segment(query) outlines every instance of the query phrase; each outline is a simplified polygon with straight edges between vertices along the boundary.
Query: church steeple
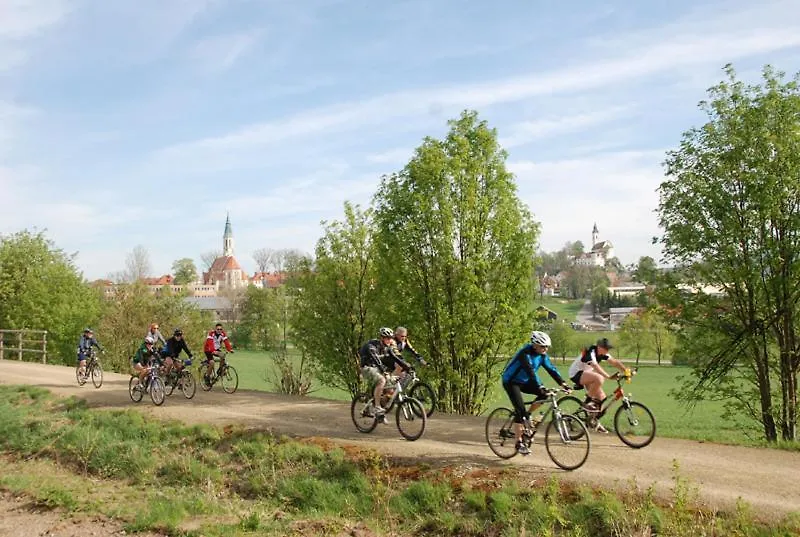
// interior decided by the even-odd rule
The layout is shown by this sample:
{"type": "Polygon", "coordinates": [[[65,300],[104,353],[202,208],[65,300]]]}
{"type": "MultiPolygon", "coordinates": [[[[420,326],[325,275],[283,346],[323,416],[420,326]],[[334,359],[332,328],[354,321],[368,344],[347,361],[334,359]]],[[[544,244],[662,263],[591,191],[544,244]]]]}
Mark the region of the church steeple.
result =
{"type": "Polygon", "coordinates": [[[229,257],[233,255],[233,238],[232,229],[229,216],[227,212],[225,228],[223,238],[223,256],[229,257]]]}
{"type": "Polygon", "coordinates": [[[599,243],[599,232],[596,223],[594,223],[594,226],[592,232],[592,240],[591,247],[593,248],[595,244],[599,243]]]}

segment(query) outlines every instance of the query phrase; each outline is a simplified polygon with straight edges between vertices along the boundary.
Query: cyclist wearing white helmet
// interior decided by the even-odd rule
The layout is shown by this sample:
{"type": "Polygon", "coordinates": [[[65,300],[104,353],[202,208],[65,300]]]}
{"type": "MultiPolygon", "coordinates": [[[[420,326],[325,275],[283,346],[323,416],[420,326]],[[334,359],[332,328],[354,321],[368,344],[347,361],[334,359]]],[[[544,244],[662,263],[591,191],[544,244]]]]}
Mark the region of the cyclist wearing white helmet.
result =
{"type": "Polygon", "coordinates": [[[540,406],[546,398],[546,390],[539,379],[537,371],[540,367],[544,367],[551,377],[568,392],[569,388],[547,355],[547,351],[552,343],[547,333],[539,331],[533,331],[531,335],[531,342],[520,348],[503,369],[502,378],[503,386],[508,395],[515,412],[515,430],[518,452],[522,454],[530,453],[529,448],[522,442],[523,420],[529,420],[531,412],[540,406]],[[535,394],[536,399],[529,409],[525,408],[522,393],[535,394]]]}
{"type": "Polygon", "coordinates": [[[140,384],[144,385],[146,374],[147,376],[147,371],[157,353],[154,347],[154,339],[150,336],[146,336],[143,342],[137,350],[133,358],[133,368],[135,372],[139,377],[140,384]]]}
{"type": "Polygon", "coordinates": [[[359,355],[362,378],[370,385],[374,385],[373,393],[374,409],[375,414],[379,416],[385,416],[385,410],[380,406],[380,402],[386,382],[386,372],[393,370],[396,365],[406,371],[411,368],[399,355],[394,344],[394,331],[387,327],[381,327],[378,332],[378,338],[367,341],[359,350],[359,355]]]}

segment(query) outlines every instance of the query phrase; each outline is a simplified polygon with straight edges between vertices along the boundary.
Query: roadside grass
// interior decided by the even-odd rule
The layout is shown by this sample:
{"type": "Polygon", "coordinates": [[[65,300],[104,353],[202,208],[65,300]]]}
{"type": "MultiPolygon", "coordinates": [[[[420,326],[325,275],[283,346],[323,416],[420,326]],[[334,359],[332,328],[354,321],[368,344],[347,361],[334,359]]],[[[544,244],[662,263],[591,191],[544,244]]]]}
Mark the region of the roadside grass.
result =
{"type": "Polygon", "coordinates": [[[543,306],[553,311],[558,315],[558,320],[562,320],[568,323],[575,321],[577,319],[577,315],[584,303],[584,299],[568,299],[556,297],[543,297],[536,299],[534,307],[543,306]]]}
{"type": "Polygon", "coordinates": [[[368,450],[338,446],[324,440],[298,442],[260,430],[237,427],[188,426],[177,422],[154,421],[133,410],[90,410],[80,399],[58,399],[38,387],[0,386],[0,426],[0,488],[30,497],[41,507],[108,517],[122,522],[127,532],[154,531],[176,536],[307,535],[522,535],[643,535],[790,536],[800,531],[800,516],[760,523],[744,503],[732,514],[698,509],[690,482],[676,471],[673,497],[657,499],[652,490],[641,490],[634,482],[620,495],[584,487],[570,487],[553,478],[530,478],[513,471],[454,467],[434,468],[403,464],[368,450]]]}

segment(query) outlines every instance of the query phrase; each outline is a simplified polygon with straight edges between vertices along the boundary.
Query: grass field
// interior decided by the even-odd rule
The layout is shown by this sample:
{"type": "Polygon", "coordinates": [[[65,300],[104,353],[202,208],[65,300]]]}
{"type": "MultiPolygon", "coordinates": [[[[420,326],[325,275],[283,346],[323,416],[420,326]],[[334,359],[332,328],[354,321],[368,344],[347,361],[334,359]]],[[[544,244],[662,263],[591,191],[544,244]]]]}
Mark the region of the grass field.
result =
{"type": "MultiPolygon", "coordinates": [[[[655,416],[658,436],[747,445],[763,445],[759,440],[760,430],[754,426],[750,428],[743,428],[721,418],[722,404],[718,402],[702,402],[692,409],[687,409],[668,394],[670,390],[679,385],[678,378],[689,374],[690,370],[686,367],[668,366],[663,367],[642,365],[630,384],[625,384],[625,390],[633,394],[634,399],[648,406],[655,416]]],[[[230,362],[238,369],[241,388],[272,392],[276,391],[273,383],[264,380],[273,373],[273,361],[268,353],[237,351],[230,362]]],[[[350,400],[346,392],[313,384],[311,396],[344,401],[350,400]]],[[[502,405],[508,405],[507,397],[498,379],[488,405],[489,409],[502,405]]],[[[571,358],[563,362],[560,358],[554,362],[565,379],[571,358]]],[[[545,385],[552,386],[553,382],[544,370],[539,373],[545,385]]],[[[612,392],[617,383],[609,380],[605,386],[607,394],[612,392]]],[[[613,414],[604,418],[604,422],[610,422],[613,418],[613,414]]]]}
{"type": "Polygon", "coordinates": [[[545,297],[535,300],[535,307],[544,306],[556,313],[559,320],[563,320],[569,323],[575,320],[578,312],[581,308],[584,302],[582,299],[566,299],[555,297],[545,297]]]}

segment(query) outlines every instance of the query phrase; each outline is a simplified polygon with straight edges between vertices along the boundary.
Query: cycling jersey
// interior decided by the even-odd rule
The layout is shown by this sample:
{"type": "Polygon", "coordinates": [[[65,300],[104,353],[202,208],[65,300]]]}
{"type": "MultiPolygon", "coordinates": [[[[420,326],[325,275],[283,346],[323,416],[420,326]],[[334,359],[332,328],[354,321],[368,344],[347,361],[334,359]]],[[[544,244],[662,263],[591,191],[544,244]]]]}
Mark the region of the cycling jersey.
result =
{"type": "Polygon", "coordinates": [[[502,383],[527,384],[532,381],[538,385],[542,384],[538,376],[537,371],[542,366],[558,384],[563,384],[564,382],[555,366],[551,362],[547,354],[538,354],[534,349],[534,344],[528,343],[517,351],[505,367],[502,374],[502,383]]]}
{"type": "Polygon", "coordinates": [[[133,358],[133,364],[140,364],[144,366],[148,365],[155,355],[155,350],[148,350],[145,344],[142,344],[137,350],[133,358]]]}
{"type": "Polygon", "coordinates": [[[223,345],[228,352],[232,352],[232,346],[224,330],[219,333],[212,329],[208,334],[204,346],[204,352],[208,354],[218,352],[223,345]]]}
{"type": "Polygon", "coordinates": [[[179,340],[173,336],[167,340],[164,349],[162,349],[162,355],[166,357],[177,358],[180,354],[181,350],[187,354],[189,358],[192,358],[192,354],[183,338],[179,340]]]}
{"type": "Polygon", "coordinates": [[[382,371],[393,370],[396,363],[405,371],[408,371],[411,367],[397,354],[396,347],[384,346],[379,339],[374,339],[366,342],[359,350],[360,367],[374,367],[382,371]]]}
{"type": "Polygon", "coordinates": [[[597,346],[594,345],[589,348],[584,350],[580,356],[574,360],[570,366],[568,375],[571,378],[578,374],[578,373],[588,369],[592,369],[592,364],[597,365],[604,360],[608,360],[611,356],[607,354],[601,355],[597,353],[597,346]]]}

